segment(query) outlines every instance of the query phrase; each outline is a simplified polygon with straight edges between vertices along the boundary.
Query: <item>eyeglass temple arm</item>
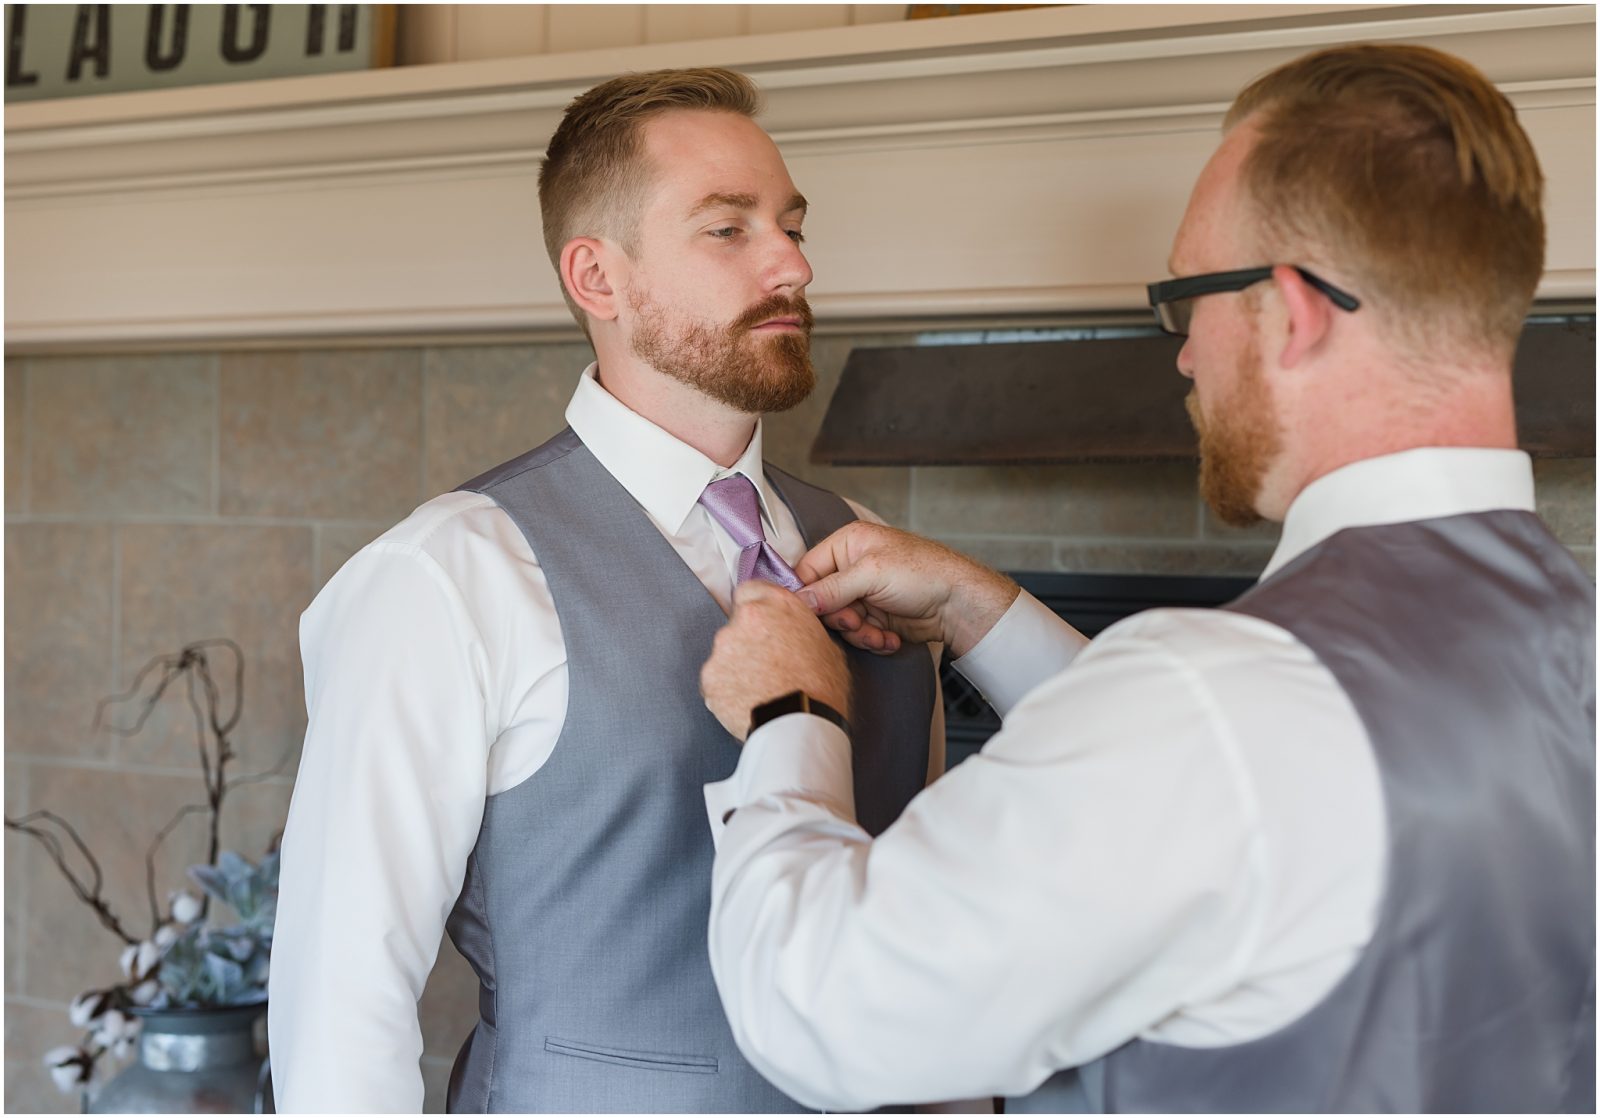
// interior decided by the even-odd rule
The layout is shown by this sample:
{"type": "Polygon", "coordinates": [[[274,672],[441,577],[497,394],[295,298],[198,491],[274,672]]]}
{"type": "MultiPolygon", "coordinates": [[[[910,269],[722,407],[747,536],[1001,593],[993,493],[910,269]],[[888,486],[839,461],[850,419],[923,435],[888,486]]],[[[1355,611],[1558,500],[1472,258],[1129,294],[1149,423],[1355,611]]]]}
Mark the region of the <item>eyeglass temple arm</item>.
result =
{"type": "Polygon", "coordinates": [[[1352,312],[1360,307],[1360,301],[1355,297],[1345,292],[1303,268],[1296,267],[1295,271],[1309,284],[1317,289],[1342,310],[1352,312]]]}

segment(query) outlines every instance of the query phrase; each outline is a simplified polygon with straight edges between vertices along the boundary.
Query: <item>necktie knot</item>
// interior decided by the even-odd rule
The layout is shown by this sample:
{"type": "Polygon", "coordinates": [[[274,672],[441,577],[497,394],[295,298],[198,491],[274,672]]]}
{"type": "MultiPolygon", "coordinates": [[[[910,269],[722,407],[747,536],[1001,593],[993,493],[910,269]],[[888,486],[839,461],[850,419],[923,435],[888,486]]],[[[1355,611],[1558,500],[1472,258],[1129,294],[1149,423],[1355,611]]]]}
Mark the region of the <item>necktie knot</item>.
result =
{"type": "Polygon", "coordinates": [[[741,584],[754,576],[792,590],[800,590],[801,584],[790,567],[765,539],[761,523],[758,497],[753,483],[744,475],[733,475],[707,485],[698,501],[726,532],[740,550],[736,584],[741,584]]]}

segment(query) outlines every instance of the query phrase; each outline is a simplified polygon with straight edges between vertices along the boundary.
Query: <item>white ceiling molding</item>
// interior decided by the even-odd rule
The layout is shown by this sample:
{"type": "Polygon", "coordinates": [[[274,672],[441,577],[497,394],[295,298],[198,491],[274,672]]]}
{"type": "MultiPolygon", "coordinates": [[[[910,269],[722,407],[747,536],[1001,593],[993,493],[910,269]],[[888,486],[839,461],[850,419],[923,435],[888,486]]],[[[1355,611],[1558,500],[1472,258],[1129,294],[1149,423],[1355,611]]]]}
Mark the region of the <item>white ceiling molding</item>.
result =
{"type": "Polygon", "coordinates": [[[109,346],[568,330],[571,324],[540,240],[534,188],[543,145],[568,100],[599,79],[622,70],[672,65],[733,65],[752,73],[767,93],[766,123],[814,207],[808,231],[817,313],[833,321],[1076,314],[1134,309],[1142,302],[1142,282],[1162,276],[1167,244],[1232,95],[1253,76],[1310,48],[1355,39],[1426,42],[1474,61],[1514,100],[1545,164],[1551,232],[1545,297],[1594,296],[1594,9],[1567,5],[1513,8],[1233,5],[1058,8],[938,20],[15,105],[6,110],[6,340],[12,351],[109,346]]]}

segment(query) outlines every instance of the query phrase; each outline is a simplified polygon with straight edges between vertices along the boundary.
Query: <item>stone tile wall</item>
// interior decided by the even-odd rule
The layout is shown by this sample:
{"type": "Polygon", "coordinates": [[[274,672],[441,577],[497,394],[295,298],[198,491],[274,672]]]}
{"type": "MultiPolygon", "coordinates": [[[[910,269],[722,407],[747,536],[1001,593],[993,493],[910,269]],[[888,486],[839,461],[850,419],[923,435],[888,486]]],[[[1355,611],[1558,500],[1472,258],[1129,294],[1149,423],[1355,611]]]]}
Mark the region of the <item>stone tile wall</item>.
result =
{"type": "MultiPolygon", "coordinates": [[[[76,822],[102,863],[114,908],[136,922],[143,911],[143,850],[176,808],[198,796],[192,725],[182,696],[169,697],[142,733],[129,739],[90,730],[97,699],[125,688],[148,657],[205,637],[227,636],[242,644],[248,664],[235,774],[270,769],[282,758],[284,774],[237,790],[227,806],[226,844],[259,855],[283,821],[304,722],[296,628],[300,611],[344,560],[418,503],[553,434],[588,351],[583,345],[551,345],[7,359],[5,367],[5,790],[7,814],[50,808],[76,822]]],[[[910,335],[818,338],[819,391],[805,405],[768,423],[767,452],[777,464],[862,501],[884,516],[1007,569],[1252,574],[1271,554],[1273,531],[1227,529],[1208,515],[1195,496],[1194,467],[1182,464],[1090,465],[1043,468],[825,468],[807,464],[808,449],[847,354],[856,345],[909,344],[910,335]]],[[[55,1093],[37,1062],[44,1049],[75,1038],[63,1012],[72,995],[116,977],[117,942],[72,895],[41,850],[8,835],[5,870],[6,1103],[14,1111],[67,1111],[77,1103],[55,1093]]],[[[447,944],[421,1003],[429,1110],[440,1111],[450,1060],[475,1017],[475,987],[467,967],[447,944]]],[[[1540,463],[1541,509],[1556,531],[1594,570],[1594,462],[1540,463]]],[[[199,828],[177,831],[165,846],[158,888],[177,888],[183,865],[203,857],[199,828]]]]}

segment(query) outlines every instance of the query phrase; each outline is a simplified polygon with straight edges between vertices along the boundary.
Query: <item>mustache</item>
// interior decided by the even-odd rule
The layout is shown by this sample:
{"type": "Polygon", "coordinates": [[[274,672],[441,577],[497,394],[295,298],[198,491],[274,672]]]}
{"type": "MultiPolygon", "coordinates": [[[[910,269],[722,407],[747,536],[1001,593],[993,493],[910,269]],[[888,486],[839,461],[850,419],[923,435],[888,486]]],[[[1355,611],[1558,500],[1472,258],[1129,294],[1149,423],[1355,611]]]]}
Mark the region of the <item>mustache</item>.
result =
{"type": "Polygon", "coordinates": [[[815,322],[808,303],[803,296],[788,297],[781,295],[774,295],[753,306],[739,316],[731,325],[730,331],[736,334],[745,332],[771,319],[778,317],[792,317],[797,318],[803,331],[809,335],[815,322]]]}

